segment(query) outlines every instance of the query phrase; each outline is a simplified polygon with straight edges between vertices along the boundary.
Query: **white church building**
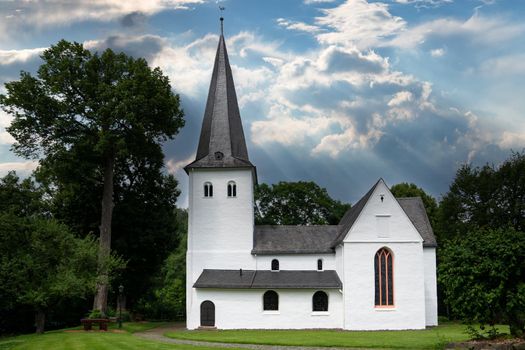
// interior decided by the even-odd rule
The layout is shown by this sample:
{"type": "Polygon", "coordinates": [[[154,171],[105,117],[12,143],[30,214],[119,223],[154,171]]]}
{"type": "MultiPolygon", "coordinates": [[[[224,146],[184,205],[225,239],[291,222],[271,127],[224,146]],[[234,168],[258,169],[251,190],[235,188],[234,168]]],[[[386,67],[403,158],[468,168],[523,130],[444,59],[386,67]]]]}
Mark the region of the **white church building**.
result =
{"type": "Polygon", "coordinates": [[[223,35],[220,35],[195,161],[185,167],[189,180],[189,214],[187,260],[187,328],[214,327],[221,329],[317,329],[321,328],[353,330],[418,329],[437,325],[436,241],[421,198],[395,198],[384,181],[380,178],[363,197],[348,210],[338,225],[306,226],[258,226],[254,224],[254,187],[257,182],[256,168],[249,160],[234,84],[223,35]]]}

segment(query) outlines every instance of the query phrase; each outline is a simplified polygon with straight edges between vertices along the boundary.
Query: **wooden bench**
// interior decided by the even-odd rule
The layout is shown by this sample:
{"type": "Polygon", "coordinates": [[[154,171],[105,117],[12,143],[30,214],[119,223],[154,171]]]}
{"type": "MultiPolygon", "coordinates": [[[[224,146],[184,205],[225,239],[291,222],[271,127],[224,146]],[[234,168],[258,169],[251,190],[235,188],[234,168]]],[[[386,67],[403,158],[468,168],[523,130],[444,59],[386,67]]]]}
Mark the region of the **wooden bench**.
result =
{"type": "Polygon", "coordinates": [[[99,326],[99,330],[107,331],[108,329],[108,324],[110,320],[106,318],[99,318],[97,319],[81,319],[81,324],[82,324],[85,331],[93,330],[92,329],[92,325],[94,324],[98,324],[99,326]]]}

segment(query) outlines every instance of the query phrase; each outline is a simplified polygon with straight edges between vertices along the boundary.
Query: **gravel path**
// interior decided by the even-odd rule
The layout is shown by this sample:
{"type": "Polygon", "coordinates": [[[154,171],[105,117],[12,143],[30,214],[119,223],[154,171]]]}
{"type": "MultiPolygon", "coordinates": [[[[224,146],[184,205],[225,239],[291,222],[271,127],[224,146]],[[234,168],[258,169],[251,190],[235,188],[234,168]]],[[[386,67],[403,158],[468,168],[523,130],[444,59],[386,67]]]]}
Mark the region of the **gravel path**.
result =
{"type": "MultiPolygon", "coordinates": [[[[171,338],[164,336],[165,333],[185,329],[185,325],[181,323],[179,324],[171,324],[142,332],[133,333],[134,335],[142,338],[161,342],[165,343],[180,344],[221,348],[253,349],[254,350],[325,350],[329,349],[346,350],[361,350],[356,348],[338,348],[316,347],[286,346],[266,345],[248,344],[226,343],[208,342],[177,339],[171,338]]],[[[372,349],[365,349],[368,350],[374,350],[372,349]]]]}

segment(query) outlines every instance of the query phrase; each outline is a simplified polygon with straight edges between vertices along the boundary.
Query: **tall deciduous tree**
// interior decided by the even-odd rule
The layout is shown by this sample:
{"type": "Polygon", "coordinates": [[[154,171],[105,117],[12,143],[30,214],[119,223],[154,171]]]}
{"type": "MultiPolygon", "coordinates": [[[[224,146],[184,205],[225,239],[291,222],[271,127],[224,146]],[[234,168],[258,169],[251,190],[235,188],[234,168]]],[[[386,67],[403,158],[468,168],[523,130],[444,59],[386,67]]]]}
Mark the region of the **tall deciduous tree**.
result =
{"type": "Polygon", "coordinates": [[[515,152],[499,166],[487,165],[480,167],[474,167],[470,165],[464,165],[457,171],[456,176],[448,191],[445,195],[440,205],[440,224],[444,227],[441,231],[448,232],[450,237],[459,234],[464,234],[473,228],[480,227],[498,228],[510,226],[519,231],[525,231],[525,152],[515,152]]]}
{"type": "Polygon", "coordinates": [[[43,157],[45,161],[55,164],[76,160],[76,155],[92,152],[91,161],[97,162],[98,167],[85,176],[92,176],[102,183],[100,222],[99,276],[93,308],[105,313],[107,308],[108,282],[103,262],[110,255],[115,169],[117,162],[131,160],[137,149],[160,149],[160,143],[174,136],[184,124],[178,96],[173,93],[168,79],[159,68],[151,69],[144,59],[135,59],[122,53],[118,54],[109,49],[100,54],[93,54],[78,43],[71,43],[63,40],[44,52],[42,58],[44,62],[39,69],[36,77],[22,71],[20,80],[6,84],[7,94],[0,96],[0,102],[6,112],[15,117],[8,130],[17,141],[13,146],[14,153],[26,157],[43,157]]]}
{"type": "Polygon", "coordinates": [[[256,212],[255,218],[256,224],[289,225],[314,225],[337,224],[346,211],[350,206],[330,197],[326,189],[319,187],[315,182],[308,182],[301,181],[297,182],[280,182],[270,186],[266,184],[261,184],[257,187],[255,192],[256,212]]]}

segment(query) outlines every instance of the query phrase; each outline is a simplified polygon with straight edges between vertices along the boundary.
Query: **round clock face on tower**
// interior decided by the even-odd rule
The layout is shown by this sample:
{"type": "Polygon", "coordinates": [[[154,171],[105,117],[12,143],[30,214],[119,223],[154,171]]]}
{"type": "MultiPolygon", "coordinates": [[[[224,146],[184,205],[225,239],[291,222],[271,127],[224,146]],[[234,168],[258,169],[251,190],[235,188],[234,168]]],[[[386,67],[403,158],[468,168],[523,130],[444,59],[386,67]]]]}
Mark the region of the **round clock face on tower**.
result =
{"type": "Polygon", "coordinates": [[[215,152],[215,160],[222,160],[224,156],[222,152],[215,152]]]}

